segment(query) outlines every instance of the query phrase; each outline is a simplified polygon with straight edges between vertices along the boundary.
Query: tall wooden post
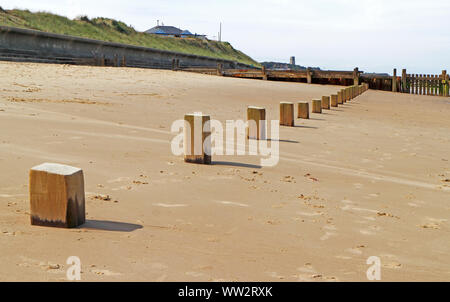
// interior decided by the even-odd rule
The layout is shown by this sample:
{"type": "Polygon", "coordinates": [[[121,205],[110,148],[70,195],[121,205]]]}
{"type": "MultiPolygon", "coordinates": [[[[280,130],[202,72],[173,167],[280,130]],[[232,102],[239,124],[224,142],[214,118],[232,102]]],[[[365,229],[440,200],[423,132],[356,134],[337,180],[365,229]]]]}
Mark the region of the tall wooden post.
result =
{"type": "Polygon", "coordinates": [[[262,76],[263,80],[268,80],[267,72],[266,71],[266,67],[264,66],[262,66],[262,76]]]}
{"type": "Polygon", "coordinates": [[[393,70],[392,85],[392,92],[397,92],[397,69],[395,69],[393,70]]]}
{"type": "Polygon", "coordinates": [[[443,92],[442,95],[446,97],[450,96],[449,95],[449,77],[446,70],[443,70],[442,73],[442,87],[443,92]]]}
{"type": "Polygon", "coordinates": [[[407,71],[408,70],[404,69],[402,71],[402,92],[404,93],[408,93],[409,91],[407,89],[407,71]]]}
{"type": "Polygon", "coordinates": [[[359,69],[360,68],[356,67],[353,72],[353,73],[354,84],[352,85],[359,85],[359,69]]]}
{"type": "Polygon", "coordinates": [[[220,63],[218,63],[217,66],[217,75],[219,76],[223,76],[223,72],[222,68],[224,68],[221,66],[224,66],[220,63]]]}

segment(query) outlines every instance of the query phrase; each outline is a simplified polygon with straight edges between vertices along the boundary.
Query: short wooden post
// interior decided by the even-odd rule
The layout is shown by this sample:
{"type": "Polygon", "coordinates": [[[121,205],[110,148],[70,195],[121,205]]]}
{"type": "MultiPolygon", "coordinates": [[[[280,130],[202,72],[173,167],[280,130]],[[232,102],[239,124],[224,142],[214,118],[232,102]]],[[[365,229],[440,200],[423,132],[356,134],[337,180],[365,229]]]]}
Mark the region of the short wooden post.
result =
{"type": "Polygon", "coordinates": [[[322,109],[330,110],[330,96],[323,96],[322,99],[322,109]]]}
{"type": "Polygon", "coordinates": [[[121,67],[126,67],[127,65],[126,59],[125,55],[122,56],[121,67]]]}
{"type": "Polygon", "coordinates": [[[289,102],[284,102],[280,103],[280,125],[285,126],[293,127],[294,125],[294,104],[289,102]]]}
{"type": "Polygon", "coordinates": [[[309,119],[309,103],[307,102],[299,102],[298,105],[298,118],[305,119],[309,119]]]}
{"type": "Polygon", "coordinates": [[[416,84],[415,86],[415,78],[414,74],[411,74],[410,77],[410,83],[411,89],[410,93],[413,94],[417,93],[415,91],[416,86],[415,88],[416,84]]]}
{"type": "Polygon", "coordinates": [[[338,104],[344,104],[343,93],[344,95],[344,91],[342,88],[339,92],[338,90],[338,104]]]}
{"type": "Polygon", "coordinates": [[[312,111],[313,113],[317,113],[321,114],[322,112],[322,104],[321,100],[313,100],[312,103],[312,111]]]}
{"type": "Polygon", "coordinates": [[[64,165],[50,163],[47,163],[34,167],[30,170],[29,177],[30,209],[31,225],[67,228],[75,228],[85,223],[85,203],[84,180],[83,172],[81,169],[64,165]]]}
{"type": "Polygon", "coordinates": [[[338,107],[338,96],[337,94],[333,94],[332,96],[331,94],[331,106],[334,107],[338,107]]]}
{"type": "Polygon", "coordinates": [[[114,63],[114,67],[120,67],[119,62],[119,58],[117,54],[115,54],[113,59],[114,63]]]}
{"type": "Polygon", "coordinates": [[[191,163],[204,164],[211,164],[212,157],[211,156],[211,139],[210,116],[204,115],[200,113],[196,113],[192,114],[186,114],[184,118],[185,122],[184,135],[184,158],[185,162],[191,163]]]}
{"type": "Polygon", "coordinates": [[[397,92],[397,69],[395,69],[393,70],[392,85],[392,92],[397,92]]]}
{"type": "Polygon", "coordinates": [[[308,84],[312,84],[312,71],[310,67],[308,67],[306,72],[307,78],[307,82],[308,84]]]}
{"type": "Polygon", "coordinates": [[[266,138],[266,109],[261,107],[249,106],[247,110],[247,120],[249,121],[248,134],[248,139],[265,140],[266,138]]]}

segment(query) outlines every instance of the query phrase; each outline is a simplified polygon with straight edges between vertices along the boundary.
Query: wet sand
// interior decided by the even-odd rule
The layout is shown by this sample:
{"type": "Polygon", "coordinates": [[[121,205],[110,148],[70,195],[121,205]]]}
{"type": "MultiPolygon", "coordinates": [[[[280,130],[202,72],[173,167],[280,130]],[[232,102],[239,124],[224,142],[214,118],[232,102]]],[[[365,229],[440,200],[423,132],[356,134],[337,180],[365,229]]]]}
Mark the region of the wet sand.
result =
{"type": "Polygon", "coordinates": [[[171,123],[189,112],[201,111],[223,122],[228,119],[245,119],[247,105],[267,107],[268,119],[278,119],[279,102],[307,101],[337,92],[342,87],[236,79],[179,72],[153,70],[8,63],[0,62],[0,262],[0,281],[66,281],[66,258],[77,255],[82,261],[83,281],[366,281],[367,259],[371,256],[381,257],[383,281],[450,281],[450,99],[370,91],[338,108],[311,115],[312,120],[296,120],[298,128],[281,127],[280,162],[275,168],[259,167],[260,157],[244,156],[215,156],[211,166],[185,164],[182,157],[171,155],[170,142],[175,135],[170,132],[171,123]],[[69,230],[30,226],[28,191],[28,173],[30,168],[44,162],[54,162],[83,168],[85,176],[87,217],[88,223],[81,228],[69,230]]]}

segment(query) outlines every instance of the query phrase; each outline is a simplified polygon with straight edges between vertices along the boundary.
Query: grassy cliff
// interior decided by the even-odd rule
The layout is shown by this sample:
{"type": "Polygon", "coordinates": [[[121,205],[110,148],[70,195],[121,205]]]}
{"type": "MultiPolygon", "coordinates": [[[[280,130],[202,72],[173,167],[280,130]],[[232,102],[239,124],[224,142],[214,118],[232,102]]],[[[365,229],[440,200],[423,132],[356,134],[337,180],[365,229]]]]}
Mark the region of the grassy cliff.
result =
{"type": "Polygon", "coordinates": [[[100,40],[154,48],[223,59],[231,60],[256,66],[261,66],[256,61],[242,52],[233,48],[231,44],[227,42],[223,42],[204,40],[197,38],[178,38],[164,37],[146,34],[138,31],[122,22],[106,18],[101,18],[89,19],[86,17],[81,17],[74,20],[53,14],[44,12],[40,12],[34,13],[27,10],[4,10],[0,8],[0,25],[7,26],[31,29],[60,34],[76,36],[100,40]]]}

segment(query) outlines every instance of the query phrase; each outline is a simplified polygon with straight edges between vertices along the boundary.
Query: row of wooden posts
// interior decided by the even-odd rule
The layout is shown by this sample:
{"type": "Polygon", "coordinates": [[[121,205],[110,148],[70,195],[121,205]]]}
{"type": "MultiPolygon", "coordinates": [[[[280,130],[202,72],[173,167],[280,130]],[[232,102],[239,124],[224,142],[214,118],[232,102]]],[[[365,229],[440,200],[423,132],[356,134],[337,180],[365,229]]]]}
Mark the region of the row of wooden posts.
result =
{"type": "Polygon", "coordinates": [[[392,83],[392,91],[406,93],[422,95],[443,96],[447,97],[450,96],[449,91],[449,86],[450,80],[446,70],[443,70],[441,75],[419,74],[407,74],[407,70],[403,68],[401,78],[397,76],[397,71],[395,68],[393,72],[392,83]]]}
{"type": "MultiPolygon", "coordinates": [[[[82,225],[86,222],[84,176],[83,171],[78,168],[58,164],[46,163],[31,169],[29,176],[30,204],[31,224],[34,225],[67,228],[74,228],[82,225]]],[[[204,145],[207,139],[211,139],[210,133],[205,125],[210,119],[209,115],[187,114],[184,119],[190,127],[190,131],[184,131],[185,149],[184,161],[192,163],[211,164],[212,160],[211,155],[202,148],[202,153],[196,156],[194,148],[197,130],[201,126],[201,141],[204,145]]],[[[368,89],[368,84],[348,87],[331,96],[325,96],[320,100],[312,100],[312,113],[320,113],[324,110],[339,106],[363,93],[368,89]]],[[[265,129],[259,127],[266,119],[266,108],[248,107],[247,118],[256,122],[258,128],[248,132],[248,138],[261,140],[266,138],[265,129]]],[[[288,103],[282,102],[280,106],[280,125],[287,126],[294,126],[294,103],[288,103]]],[[[298,104],[298,118],[309,119],[310,114],[309,103],[302,102],[298,104]]]]}
{"type": "MultiPolygon", "coordinates": [[[[205,152],[205,148],[201,148],[201,155],[195,148],[196,143],[195,139],[196,127],[202,127],[202,135],[201,142],[205,145],[210,145],[210,131],[206,125],[211,119],[209,115],[199,114],[187,114],[184,118],[186,123],[189,127],[190,131],[184,134],[185,147],[184,154],[185,162],[201,164],[212,164],[212,155],[205,152]]],[[[298,112],[297,117],[301,119],[310,119],[310,112],[317,114],[321,114],[323,110],[329,110],[333,107],[337,107],[357,97],[369,89],[368,84],[363,84],[343,88],[338,93],[330,96],[323,96],[322,99],[314,99],[311,103],[311,111],[309,102],[298,102],[298,112]]],[[[256,129],[249,129],[248,133],[248,138],[260,140],[266,139],[266,128],[261,126],[266,120],[266,108],[250,106],[247,109],[247,121],[252,121],[255,123],[249,123],[249,128],[255,124],[256,129]]],[[[290,102],[282,102],[280,105],[280,126],[295,127],[295,122],[294,103],[290,102]]]]}

